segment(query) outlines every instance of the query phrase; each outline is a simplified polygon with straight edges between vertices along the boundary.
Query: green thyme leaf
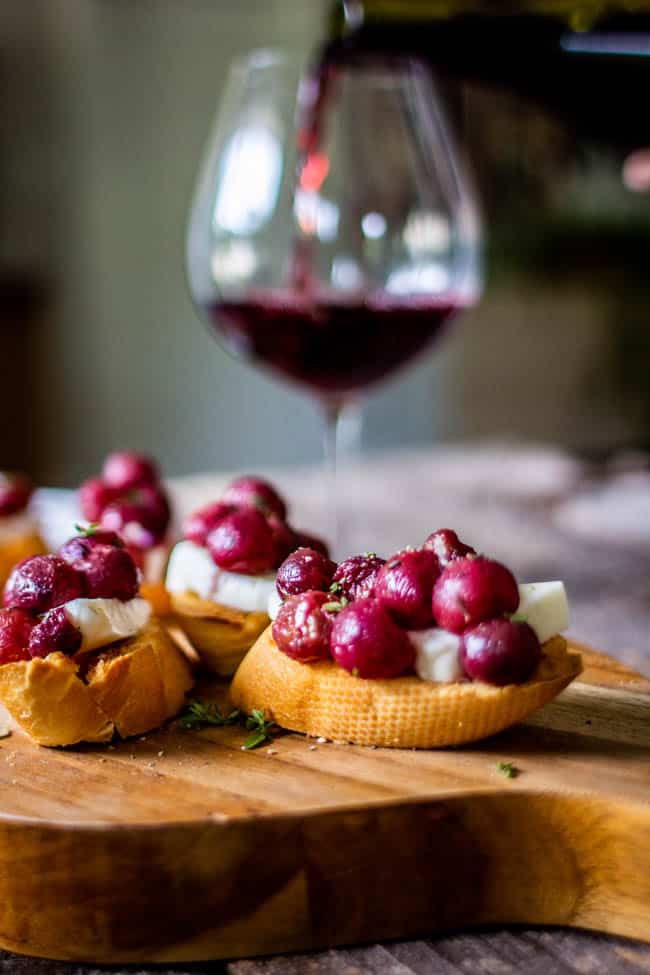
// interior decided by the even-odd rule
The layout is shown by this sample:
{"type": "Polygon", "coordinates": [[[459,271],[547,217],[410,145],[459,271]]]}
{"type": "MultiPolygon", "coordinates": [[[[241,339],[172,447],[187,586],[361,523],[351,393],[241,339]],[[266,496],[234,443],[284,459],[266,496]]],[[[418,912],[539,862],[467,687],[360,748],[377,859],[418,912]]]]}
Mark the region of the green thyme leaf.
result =
{"type": "Polygon", "coordinates": [[[335,581],[330,585],[329,590],[329,594],[335,595],[342,592],[342,585],[339,581],[335,581]]]}
{"type": "Polygon", "coordinates": [[[258,709],[253,709],[246,719],[245,724],[246,728],[254,733],[245,740],[243,748],[246,750],[252,750],[271,738],[270,732],[275,726],[275,722],[266,719],[265,713],[258,709]]]}
{"type": "Polygon", "coordinates": [[[269,739],[271,731],[275,726],[274,722],[266,719],[264,712],[258,709],[253,709],[250,714],[246,715],[235,709],[225,716],[215,704],[198,699],[189,701],[179,720],[180,727],[186,730],[197,730],[206,726],[220,727],[238,724],[242,724],[252,733],[245,741],[242,747],[246,750],[254,749],[269,739]]]}
{"type": "Polygon", "coordinates": [[[90,523],[85,526],[79,523],[75,523],[74,527],[77,533],[82,535],[84,537],[92,537],[100,529],[100,525],[97,523],[90,523]]]}
{"type": "Polygon", "coordinates": [[[344,609],[347,605],[349,601],[346,596],[341,596],[339,600],[336,600],[325,603],[321,608],[327,612],[337,613],[344,609]]]}
{"type": "Polygon", "coordinates": [[[240,713],[237,709],[232,711],[227,715],[223,715],[215,704],[205,702],[200,699],[195,699],[188,702],[179,720],[180,726],[185,730],[195,730],[205,726],[224,726],[236,724],[240,718],[240,713]]]}
{"type": "Polygon", "coordinates": [[[245,750],[252,750],[258,747],[268,740],[269,736],[265,733],[261,731],[254,733],[248,737],[244,743],[243,748],[245,750]]]}
{"type": "Polygon", "coordinates": [[[519,773],[519,769],[514,766],[511,762],[498,761],[496,765],[497,771],[506,778],[513,779],[517,777],[519,773]]]}

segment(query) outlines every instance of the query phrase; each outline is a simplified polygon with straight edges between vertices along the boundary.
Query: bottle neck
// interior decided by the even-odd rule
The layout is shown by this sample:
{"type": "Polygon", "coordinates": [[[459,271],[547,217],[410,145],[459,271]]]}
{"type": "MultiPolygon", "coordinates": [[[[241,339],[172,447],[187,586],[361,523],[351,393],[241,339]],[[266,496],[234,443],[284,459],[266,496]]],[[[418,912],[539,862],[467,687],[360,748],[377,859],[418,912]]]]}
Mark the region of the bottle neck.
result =
{"type": "Polygon", "coordinates": [[[650,127],[638,106],[650,84],[650,15],[646,4],[630,0],[606,4],[589,0],[529,0],[515,4],[499,1],[492,10],[474,0],[462,0],[452,3],[441,0],[347,0],[336,5],[329,56],[336,57],[336,50],[410,53],[426,59],[441,76],[504,88],[529,98],[567,120],[578,133],[628,150],[650,142],[650,127]]]}

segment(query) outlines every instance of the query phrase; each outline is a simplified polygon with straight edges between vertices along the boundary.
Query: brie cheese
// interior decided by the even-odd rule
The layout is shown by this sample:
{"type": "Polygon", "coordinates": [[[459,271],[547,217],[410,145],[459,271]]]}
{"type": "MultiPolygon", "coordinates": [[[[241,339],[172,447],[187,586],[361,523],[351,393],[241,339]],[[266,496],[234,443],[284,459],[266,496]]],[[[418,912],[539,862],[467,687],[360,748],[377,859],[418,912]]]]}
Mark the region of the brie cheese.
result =
{"type": "Polygon", "coordinates": [[[275,572],[254,576],[227,571],[219,568],[214,562],[207,549],[187,540],[178,543],[172,551],[169,561],[166,579],[166,587],[169,592],[176,593],[191,592],[204,599],[245,612],[266,612],[270,596],[275,590],[275,572]]]}
{"type": "Polygon", "coordinates": [[[64,609],[69,621],[81,631],[82,637],[81,651],[89,651],[135,635],[144,627],[150,618],[151,607],[144,598],[136,597],[127,601],[111,598],[78,598],[64,604],[64,609]]]}
{"type": "Polygon", "coordinates": [[[516,618],[522,618],[533,628],[541,644],[545,642],[555,635],[567,629],[569,622],[569,609],[566,591],[564,585],[561,581],[551,581],[549,582],[529,583],[519,585],[520,603],[516,614],[516,618]]]}
{"type": "Polygon", "coordinates": [[[439,682],[452,682],[460,680],[464,675],[459,656],[460,644],[460,636],[436,627],[424,630],[409,631],[408,635],[416,650],[415,669],[418,676],[424,680],[439,682]]]}

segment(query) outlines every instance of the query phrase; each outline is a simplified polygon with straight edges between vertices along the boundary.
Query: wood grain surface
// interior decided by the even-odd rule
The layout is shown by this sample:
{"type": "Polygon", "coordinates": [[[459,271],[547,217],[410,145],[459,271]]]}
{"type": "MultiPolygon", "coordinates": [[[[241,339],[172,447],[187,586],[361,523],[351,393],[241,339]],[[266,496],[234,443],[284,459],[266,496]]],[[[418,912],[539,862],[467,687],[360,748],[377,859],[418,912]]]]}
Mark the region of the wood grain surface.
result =
{"type": "Polygon", "coordinates": [[[0,743],[0,945],[13,951],[56,958],[105,962],[154,962],[247,956],[406,936],[476,924],[522,923],[575,925],[650,940],[650,682],[605,657],[586,652],[586,673],[569,691],[528,723],[470,748],[425,752],[367,749],[284,734],[256,752],[242,751],[244,733],[237,727],[185,733],[173,725],[156,734],[115,745],[53,751],[35,748],[19,731],[0,743]],[[513,762],[520,775],[507,780],[496,769],[497,761],[513,762]]]}

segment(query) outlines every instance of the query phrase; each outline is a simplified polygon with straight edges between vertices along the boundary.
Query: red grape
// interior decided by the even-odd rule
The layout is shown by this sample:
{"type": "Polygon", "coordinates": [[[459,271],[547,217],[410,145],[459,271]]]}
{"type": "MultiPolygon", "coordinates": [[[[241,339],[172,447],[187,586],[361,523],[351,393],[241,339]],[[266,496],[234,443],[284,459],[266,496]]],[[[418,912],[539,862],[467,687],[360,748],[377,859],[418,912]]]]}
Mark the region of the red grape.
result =
{"type": "Polygon", "coordinates": [[[207,547],[215,563],[221,568],[240,573],[254,575],[266,572],[273,567],[275,552],[272,530],[266,518],[254,507],[244,507],[224,517],[208,536],[206,542],[207,547]]]}
{"type": "Polygon", "coordinates": [[[288,656],[304,663],[327,659],[331,656],[330,649],[330,639],[332,628],[332,617],[323,608],[328,602],[330,598],[326,592],[309,590],[289,597],[283,602],[273,623],[272,630],[273,637],[279,649],[288,656]]]}
{"type": "Polygon", "coordinates": [[[415,651],[406,632],[397,625],[378,600],[370,598],[351,603],[339,613],[333,624],[331,642],[332,655],[338,664],[356,676],[377,679],[398,677],[413,666],[415,651]]]}
{"type": "Polygon", "coordinates": [[[84,594],[84,579],[77,569],[56,555],[41,555],[27,558],[15,566],[6,584],[4,591],[3,604],[8,607],[19,607],[37,612],[44,612],[84,594]]]}
{"type": "Polygon", "coordinates": [[[339,563],[333,578],[333,583],[337,586],[336,591],[351,601],[373,596],[378,573],[386,561],[373,553],[367,553],[362,555],[352,556],[339,563]]]}
{"type": "Polygon", "coordinates": [[[326,542],[317,536],[316,536],[302,532],[297,532],[297,547],[304,547],[314,549],[329,558],[330,553],[329,548],[326,542]]]}
{"type": "Polygon", "coordinates": [[[452,529],[439,529],[429,535],[423,545],[423,549],[432,551],[437,557],[440,567],[444,568],[451,562],[457,559],[476,554],[475,550],[461,541],[452,529]]]}
{"type": "Polygon", "coordinates": [[[146,484],[152,485],[157,483],[160,477],[158,467],[152,459],[141,454],[131,451],[121,451],[108,454],[102,469],[102,476],[105,484],[121,492],[131,488],[146,484]]]}
{"type": "Polygon", "coordinates": [[[274,544],[274,567],[278,568],[288,556],[300,547],[300,541],[298,533],[286,522],[271,514],[267,519],[272,531],[274,544]]]}
{"type": "Polygon", "coordinates": [[[79,561],[85,558],[92,549],[98,545],[111,545],[117,547],[123,547],[123,541],[115,532],[99,530],[91,528],[85,530],[62,545],[58,550],[57,554],[68,563],[74,565],[79,561]]]}
{"type": "Polygon", "coordinates": [[[22,511],[27,505],[33,492],[32,482],[23,474],[11,472],[0,472],[0,516],[8,516],[22,511]]]}
{"type": "Polygon", "coordinates": [[[106,508],[101,517],[100,524],[112,533],[119,533],[125,544],[142,549],[153,548],[159,539],[159,531],[152,523],[147,513],[142,510],[140,506],[124,501],[116,501],[106,508]]]}
{"type": "Polygon", "coordinates": [[[96,477],[83,482],[79,489],[79,502],[83,517],[92,523],[99,522],[102,514],[106,507],[118,498],[119,492],[109,486],[100,478],[96,477]]]}
{"type": "Polygon", "coordinates": [[[31,631],[28,646],[29,656],[34,657],[44,657],[53,652],[61,652],[67,654],[73,654],[80,648],[82,641],[81,631],[68,619],[64,607],[59,607],[49,611],[31,631]]]}
{"type": "Polygon", "coordinates": [[[315,550],[306,548],[297,548],[282,564],[278,570],[276,580],[276,588],[281,597],[295,595],[309,590],[328,591],[336,568],[336,564],[315,550]]]}
{"type": "Polygon", "coordinates": [[[282,520],[286,520],[287,511],[285,503],[273,486],[269,482],[254,476],[243,476],[233,481],[226,489],[221,500],[235,506],[252,506],[258,508],[260,512],[266,515],[274,514],[282,520]]]}
{"type": "Polygon", "coordinates": [[[98,545],[89,552],[85,558],[77,563],[78,568],[84,574],[86,582],[86,593],[89,598],[115,598],[125,602],[137,596],[139,585],[138,571],[133,559],[126,548],[119,548],[109,545],[98,545]]]}
{"type": "Polygon", "coordinates": [[[460,661],[467,676],[473,679],[499,686],[514,683],[522,683],[531,677],[541,658],[541,646],[533,629],[526,623],[502,619],[494,619],[480,623],[462,634],[460,648],[460,661]]]}
{"type": "Polygon", "coordinates": [[[30,657],[27,647],[31,631],[34,626],[34,620],[28,611],[18,608],[0,609],[0,665],[29,659],[30,657]]]}
{"type": "Polygon", "coordinates": [[[128,492],[128,495],[113,502],[106,507],[101,515],[100,522],[103,528],[119,533],[126,543],[144,549],[150,548],[162,541],[167,531],[170,519],[170,508],[164,492],[157,486],[143,485],[128,492]]]}
{"type": "Polygon", "coordinates": [[[456,559],[444,569],[434,586],[432,602],[433,613],[438,626],[455,633],[461,633],[466,629],[483,621],[515,612],[519,604],[519,592],[516,580],[510,571],[500,563],[481,556],[456,559]]]}
{"type": "Polygon", "coordinates": [[[375,587],[375,596],[399,624],[411,629],[424,628],[433,624],[432,603],[432,593],[434,584],[440,572],[437,558],[433,552],[425,550],[408,550],[397,554],[382,567],[377,576],[375,587]]]}
{"type": "Polygon", "coordinates": [[[232,513],[236,508],[232,505],[218,500],[205,505],[187,517],[183,524],[183,537],[201,546],[204,546],[208,535],[226,515],[232,513]]]}

